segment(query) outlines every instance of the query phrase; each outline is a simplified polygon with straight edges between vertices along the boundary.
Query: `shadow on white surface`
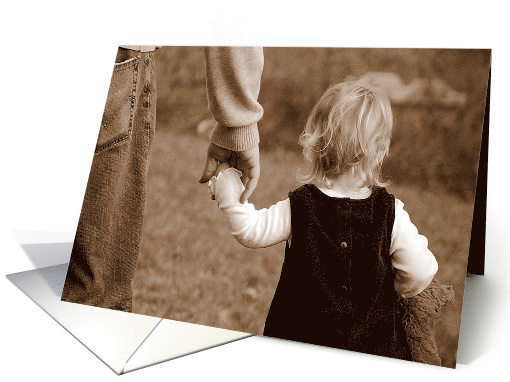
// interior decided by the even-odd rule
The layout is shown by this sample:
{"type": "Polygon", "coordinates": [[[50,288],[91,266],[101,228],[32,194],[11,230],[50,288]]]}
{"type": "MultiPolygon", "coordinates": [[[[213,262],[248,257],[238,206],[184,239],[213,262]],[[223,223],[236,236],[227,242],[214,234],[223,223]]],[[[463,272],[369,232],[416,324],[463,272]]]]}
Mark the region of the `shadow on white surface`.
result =
{"type": "Polygon", "coordinates": [[[39,230],[33,230],[11,229],[12,233],[29,260],[33,264],[35,268],[40,268],[47,267],[59,264],[69,263],[72,248],[74,239],[74,233],[70,232],[49,231],[39,230]]]}
{"type": "Polygon", "coordinates": [[[36,269],[58,264],[69,263],[73,243],[43,243],[41,244],[21,244],[21,247],[36,269]]]}
{"type": "Polygon", "coordinates": [[[457,363],[468,365],[488,350],[489,342],[487,340],[491,326],[491,316],[498,313],[494,311],[495,303],[493,296],[495,286],[487,276],[468,275],[466,278],[462,313],[457,358],[457,363]]]}

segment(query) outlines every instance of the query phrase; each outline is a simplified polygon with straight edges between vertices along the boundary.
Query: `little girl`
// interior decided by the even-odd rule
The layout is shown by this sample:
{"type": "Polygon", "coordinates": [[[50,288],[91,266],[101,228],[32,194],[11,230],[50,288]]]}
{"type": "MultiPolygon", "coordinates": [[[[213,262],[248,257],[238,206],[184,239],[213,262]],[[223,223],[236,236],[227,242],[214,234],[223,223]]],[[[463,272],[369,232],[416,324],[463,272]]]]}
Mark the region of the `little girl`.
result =
{"type": "Polygon", "coordinates": [[[230,231],[242,245],[252,248],[265,247],[286,241],[285,257],[280,278],[265,324],[264,335],[403,359],[411,360],[397,302],[400,295],[406,298],[416,295],[426,288],[437,271],[437,261],[427,247],[427,239],[419,234],[403,207],[403,203],[387,192],[380,178],[380,168],[389,148],[393,117],[387,96],[365,80],[356,80],[335,85],[328,89],[313,109],[300,139],[305,159],[312,169],[300,178],[308,183],[289,193],[289,197],[266,209],[256,210],[252,204],[238,202],[244,189],[238,171],[225,164],[219,165],[218,174],[210,182],[210,190],[224,214],[230,231]]]}

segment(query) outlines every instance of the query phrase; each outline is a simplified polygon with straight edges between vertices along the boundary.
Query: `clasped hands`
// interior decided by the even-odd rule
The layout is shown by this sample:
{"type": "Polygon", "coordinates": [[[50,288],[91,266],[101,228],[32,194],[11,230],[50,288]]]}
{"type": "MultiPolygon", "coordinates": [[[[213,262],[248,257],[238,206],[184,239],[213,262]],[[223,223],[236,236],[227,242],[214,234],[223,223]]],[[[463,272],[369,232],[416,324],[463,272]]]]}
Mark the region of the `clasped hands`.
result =
{"type": "Polygon", "coordinates": [[[245,151],[234,151],[220,147],[210,142],[207,153],[207,157],[203,173],[199,181],[201,183],[205,183],[209,181],[213,175],[217,175],[224,166],[219,165],[226,162],[231,166],[242,172],[241,180],[245,188],[240,198],[240,204],[246,202],[255,189],[257,185],[260,175],[260,168],[259,149],[258,145],[245,151]]]}

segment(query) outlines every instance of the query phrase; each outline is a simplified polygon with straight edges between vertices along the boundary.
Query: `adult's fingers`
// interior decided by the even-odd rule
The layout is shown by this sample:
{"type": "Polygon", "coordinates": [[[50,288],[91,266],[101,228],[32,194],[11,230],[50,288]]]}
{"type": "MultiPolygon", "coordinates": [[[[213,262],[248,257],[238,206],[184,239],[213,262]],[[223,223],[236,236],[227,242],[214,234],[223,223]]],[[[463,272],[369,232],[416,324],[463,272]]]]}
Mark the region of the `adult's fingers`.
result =
{"type": "Polygon", "coordinates": [[[236,153],[241,161],[239,168],[243,173],[242,180],[244,186],[245,184],[245,190],[241,196],[240,202],[243,203],[249,198],[257,186],[258,181],[260,176],[260,168],[259,149],[258,145],[246,151],[238,152],[236,153]]]}
{"type": "Polygon", "coordinates": [[[247,183],[249,179],[247,171],[243,171],[245,172],[242,172],[241,180],[243,185],[246,187],[247,183]]]}
{"type": "Polygon", "coordinates": [[[220,147],[210,142],[207,153],[207,157],[203,173],[199,181],[200,183],[204,183],[209,181],[212,176],[214,175],[219,162],[225,162],[229,159],[231,152],[230,150],[220,147]]]}
{"type": "Polygon", "coordinates": [[[258,178],[250,178],[247,183],[246,186],[245,190],[242,194],[240,200],[242,204],[246,202],[249,198],[255,189],[257,185],[258,181],[258,178]]]}
{"type": "Polygon", "coordinates": [[[248,179],[245,185],[245,189],[241,196],[240,201],[242,203],[246,202],[249,198],[257,186],[260,175],[260,168],[258,164],[257,165],[257,166],[251,168],[249,172],[248,173],[248,179]]]}
{"type": "Polygon", "coordinates": [[[209,181],[210,179],[215,173],[218,163],[218,161],[213,157],[208,155],[206,161],[206,162],[203,173],[200,179],[199,180],[200,183],[205,183],[209,181]]]}

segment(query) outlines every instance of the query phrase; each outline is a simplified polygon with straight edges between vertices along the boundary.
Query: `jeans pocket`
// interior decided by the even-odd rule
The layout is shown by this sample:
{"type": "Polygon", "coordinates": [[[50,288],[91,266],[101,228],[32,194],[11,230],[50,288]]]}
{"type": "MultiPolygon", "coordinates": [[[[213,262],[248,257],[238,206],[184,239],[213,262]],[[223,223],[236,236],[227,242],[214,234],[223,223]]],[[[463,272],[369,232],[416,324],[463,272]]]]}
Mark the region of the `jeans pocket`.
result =
{"type": "Polygon", "coordinates": [[[131,138],[136,96],[139,62],[139,57],[134,57],[120,63],[115,63],[109,90],[95,151],[96,154],[123,143],[131,138]]]}

